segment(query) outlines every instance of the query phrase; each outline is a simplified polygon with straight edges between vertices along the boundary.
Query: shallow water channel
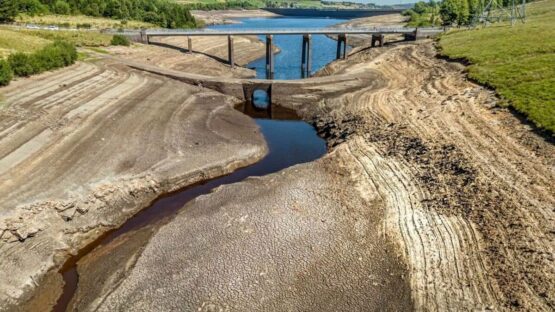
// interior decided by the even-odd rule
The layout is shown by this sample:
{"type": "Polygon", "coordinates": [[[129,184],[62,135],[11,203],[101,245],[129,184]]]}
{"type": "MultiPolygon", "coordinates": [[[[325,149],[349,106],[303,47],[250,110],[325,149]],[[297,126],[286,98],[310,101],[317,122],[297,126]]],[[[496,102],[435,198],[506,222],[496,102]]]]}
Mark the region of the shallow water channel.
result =
{"type": "MultiPolygon", "coordinates": [[[[129,219],[122,227],[109,233],[68,261],[62,270],[63,277],[65,282],[63,293],[53,311],[65,311],[78,287],[77,261],[95,248],[101,248],[116,238],[124,234],[158,222],[174,215],[188,202],[200,195],[207,194],[213,189],[222,185],[238,182],[252,176],[261,176],[276,172],[296,164],[308,162],[318,159],[326,152],[326,142],[318,136],[314,128],[306,122],[298,120],[283,120],[255,119],[268,144],[269,152],[267,156],[256,164],[240,169],[228,175],[187,187],[180,191],[161,197],[150,206],[129,219]]],[[[276,57],[275,75],[277,79],[298,79],[301,75],[300,65],[301,45],[302,36],[275,36],[275,44],[282,50],[276,57]]],[[[343,21],[336,19],[314,18],[252,18],[242,20],[241,24],[222,25],[212,26],[212,28],[262,28],[323,27],[335,24],[343,21]]],[[[335,52],[336,42],[322,35],[313,36],[313,71],[316,71],[335,59],[335,52]]],[[[261,78],[265,76],[264,59],[252,62],[248,67],[257,69],[257,77],[261,78]]],[[[255,101],[264,101],[264,95],[255,97],[255,101]]]]}

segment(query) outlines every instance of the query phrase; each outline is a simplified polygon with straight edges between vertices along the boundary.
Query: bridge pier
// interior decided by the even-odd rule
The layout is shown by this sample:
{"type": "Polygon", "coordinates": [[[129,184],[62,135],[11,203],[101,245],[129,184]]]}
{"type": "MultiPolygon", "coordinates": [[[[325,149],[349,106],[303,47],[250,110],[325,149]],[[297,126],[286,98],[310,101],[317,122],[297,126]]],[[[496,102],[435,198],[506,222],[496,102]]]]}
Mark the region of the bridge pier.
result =
{"type": "Polygon", "coordinates": [[[305,34],[304,36],[303,34],[302,50],[301,71],[301,75],[303,78],[308,77],[310,76],[311,70],[311,35],[309,34],[305,34]]]}
{"type": "Polygon", "coordinates": [[[187,36],[188,40],[188,53],[193,53],[192,46],[192,39],[190,35],[188,38],[187,36]]]}
{"type": "Polygon", "coordinates": [[[371,45],[371,47],[376,47],[376,43],[379,42],[379,47],[383,47],[384,43],[384,35],[382,34],[372,34],[371,45]]]}
{"type": "Polygon", "coordinates": [[[274,77],[274,63],[273,46],[272,44],[273,40],[273,36],[271,35],[266,35],[266,78],[269,79],[273,79],[274,77]]]}
{"type": "Polygon", "coordinates": [[[146,33],[146,30],[142,30],[140,31],[141,43],[145,44],[149,44],[149,37],[146,33]]]}
{"type": "Polygon", "coordinates": [[[340,34],[339,36],[338,34],[336,59],[341,59],[339,58],[346,59],[347,53],[347,35],[345,34],[340,34]]]}
{"type": "Polygon", "coordinates": [[[234,44],[233,37],[230,35],[228,35],[228,56],[229,66],[230,64],[231,68],[234,68],[235,64],[234,59],[234,51],[233,42],[234,44]]]}

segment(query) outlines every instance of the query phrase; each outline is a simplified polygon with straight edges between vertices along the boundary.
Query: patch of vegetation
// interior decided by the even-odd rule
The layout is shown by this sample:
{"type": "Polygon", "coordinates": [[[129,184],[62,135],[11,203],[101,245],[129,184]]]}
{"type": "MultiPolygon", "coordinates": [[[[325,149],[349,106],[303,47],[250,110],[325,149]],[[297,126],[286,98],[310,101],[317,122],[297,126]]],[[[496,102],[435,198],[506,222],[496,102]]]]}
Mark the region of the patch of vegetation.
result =
{"type": "Polygon", "coordinates": [[[422,1],[415,3],[414,8],[404,11],[402,14],[409,17],[408,26],[415,27],[437,26],[443,24],[440,14],[440,3],[432,0],[427,3],[422,1]]]}
{"type": "Polygon", "coordinates": [[[120,46],[130,46],[131,43],[127,37],[122,35],[114,35],[111,41],[111,45],[120,46]]]}
{"type": "Polygon", "coordinates": [[[94,47],[109,46],[112,39],[112,35],[104,34],[99,32],[91,31],[65,31],[33,30],[25,29],[18,32],[26,35],[33,36],[51,41],[65,41],[73,44],[78,47],[94,47]]]}
{"type": "Polygon", "coordinates": [[[5,86],[9,84],[13,77],[13,75],[12,71],[8,62],[0,59],[0,86],[5,86]]]}
{"type": "Polygon", "coordinates": [[[555,0],[550,0],[530,4],[527,9],[529,17],[525,23],[519,22],[512,27],[507,23],[500,23],[481,29],[453,31],[441,36],[439,43],[444,55],[457,59],[466,59],[472,64],[468,68],[468,76],[480,83],[494,88],[500,96],[506,100],[508,104],[523,114],[539,127],[555,133],[555,0]]]}
{"type": "Polygon", "coordinates": [[[47,45],[50,41],[42,38],[17,31],[12,29],[6,28],[0,28],[0,59],[6,57],[10,54],[16,52],[33,52],[47,45]]]}
{"type": "Polygon", "coordinates": [[[21,14],[14,19],[18,22],[29,24],[44,25],[56,25],[60,27],[68,28],[89,29],[94,28],[98,29],[113,28],[117,28],[122,27],[131,29],[148,28],[153,28],[157,26],[153,24],[135,20],[124,20],[118,21],[110,18],[102,17],[93,17],[82,15],[55,15],[51,14],[43,15],[45,14],[37,15],[21,14]]]}
{"type": "Polygon", "coordinates": [[[10,55],[6,60],[0,58],[0,86],[4,86],[8,85],[14,76],[19,77],[26,77],[32,75],[41,73],[50,70],[67,66],[74,64],[78,57],[77,51],[74,45],[70,43],[61,41],[57,41],[49,44],[38,50],[32,53],[17,52],[10,55]]]}
{"type": "Polygon", "coordinates": [[[33,53],[29,54],[18,52],[11,55],[7,59],[11,73],[16,76],[21,77],[26,77],[32,75],[41,73],[46,71],[71,65],[77,60],[78,56],[75,46],[67,42],[57,41],[33,53]]]}

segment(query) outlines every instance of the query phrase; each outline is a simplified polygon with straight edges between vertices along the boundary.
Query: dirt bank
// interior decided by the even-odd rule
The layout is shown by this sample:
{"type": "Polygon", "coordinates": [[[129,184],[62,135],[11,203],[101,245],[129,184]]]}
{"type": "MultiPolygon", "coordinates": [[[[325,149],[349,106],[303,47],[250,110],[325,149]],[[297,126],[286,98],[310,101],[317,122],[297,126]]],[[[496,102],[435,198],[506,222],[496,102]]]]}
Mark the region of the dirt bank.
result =
{"type": "Polygon", "coordinates": [[[380,90],[373,92],[360,91],[323,103],[331,112],[318,123],[330,138],[350,132],[350,138],[346,140],[347,148],[367,174],[361,177],[379,186],[381,197],[387,204],[384,226],[386,232],[397,240],[410,270],[413,299],[417,309],[447,310],[476,309],[525,310],[548,311],[555,308],[554,220],[555,192],[553,187],[555,147],[533,133],[531,129],[506,110],[496,106],[498,99],[489,91],[465,79],[464,67],[438,59],[431,42],[426,41],[418,44],[398,46],[389,50],[375,49],[354,55],[348,61],[338,62],[328,68],[327,73],[347,73],[358,68],[360,63],[370,64],[372,70],[380,72],[386,84],[380,90]]]}
{"type": "MultiPolygon", "coordinates": [[[[349,20],[343,23],[340,23],[333,26],[335,28],[362,28],[385,27],[403,27],[406,23],[407,17],[397,14],[388,14],[386,15],[382,15],[349,20]]],[[[371,35],[348,35],[348,44],[354,47],[362,47],[370,45],[371,39],[371,35]]],[[[396,41],[403,39],[403,36],[397,35],[385,35],[385,41],[389,42],[396,41]]],[[[330,36],[330,38],[336,39],[336,36],[330,36]]]]}
{"type": "Polygon", "coordinates": [[[194,10],[190,12],[192,13],[196,19],[200,19],[207,25],[223,24],[240,23],[236,19],[242,18],[261,17],[278,17],[280,16],[267,11],[261,10],[216,10],[204,11],[194,10]]]}
{"type": "Polygon", "coordinates": [[[95,267],[110,262],[99,249],[78,265],[87,282],[74,302],[75,307],[105,310],[148,309],[154,307],[171,310],[173,304],[209,311],[216,309],[245,310],[407,310],[523,310],[550,311],[555,307],[554,220],[555,192],[553,188],[555,147],[536,135],[509,112],[495,105],[498,100],[493,93],[465,79],[463,66],[436,58],[431,40],[418,43],[366,50],[328,66],[323,74],[360,75],[366,74],[377,82],[345,94],[335,93],[316,103],[292,101],[328,140],[333,151],[317,162],[292,168],[273,175],[224,187],[191,203],[170,223],[150,233],[130,252],[109,250],[114,257],[124,257],[128,265],[104,279],[93,279],[95,267]],[[172,263],[161,271],[158,263],[172,263]],[[95,296],[86,295],[91,287],[95,296]]]}
{"type": "Polygon", "coordinates": [[[0,111],[0,243],[0,310],[46,310],[59,296],[61,279],[57,270],[67,257],[108,230],[114,228],[159,196],[190,184],[230,172],[239,167],[255,162],[266,154],[266,145],[254,121],[232,109],[236,99],[208,90],[169,79],[136,71],[112,61],[100,61],[93,63],[79,63],[67,69],[15,82],[1,90],[3,105],[0,111]],[[31,305],[23,305],[32,297],[31,305]]]}

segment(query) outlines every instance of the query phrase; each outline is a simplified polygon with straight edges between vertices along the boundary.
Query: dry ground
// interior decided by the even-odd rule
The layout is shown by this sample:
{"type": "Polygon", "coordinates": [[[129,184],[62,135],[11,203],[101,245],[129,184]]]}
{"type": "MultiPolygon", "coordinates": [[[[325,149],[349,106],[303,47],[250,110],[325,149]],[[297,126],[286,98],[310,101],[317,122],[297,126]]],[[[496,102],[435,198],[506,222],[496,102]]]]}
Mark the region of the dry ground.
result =
{"type": "MultiPolygon", "coordinates": [[[[277,174],[219,188],[215,193],[199,198],[185,207],[174,220],[149,234],[140,243],[141,248],[127,253],[109,245],[112,254],[129,258],[127,267],[102,281],[90,280],[86,283],[97,295],[76,298],[74,304],[82,309],[119,310],[131,309],[148,310],[154,306],[169,310],[176,304],[207,312],[215,309],[244,310],[306,310],[333,311],[394,310],[520,310],[551,311],[554,307],[555,280],[554,247],[554,146],[537,135],[507,111],[496,107],[493,93],[466,80],[462,65],[437,59],[432,41],[362,51],[329,66],[321,74],[367,75],[377,82],[348,93],[332,95],[316,104],[294,102],[305,117],[312,120],[322,136],[328,139],[332,152],[316,162],[291,168],[277,174]],[[161,271],[156,270],[161,262],[173,264],[161,271]]],[[[81,262],[78,267],[84,279],[94,275],[87,271],[112,260],[97,256],[106,253],[100,249],[81,262]]]]}
{"type": "MultiPolygon", "coordinates": [[[[380,310],[496,310],[551,311],[555,308],[555,232],[554,147],[504,109],[497,108],[493,93],[466,80],[463,66],[438,59],[431,40],[417,43],[364,50],[327,67],[321,75],[350,75],[360,82],[344,86],[349,92],[339,93],[343,83],[316,104],[297,100],[291,102],[328,140],[331,151],[317,162],[297,166],[272,175],[222,187],[211,194],[197,198],[166,225],[117,240],[107,246],[111,259],[100,248],[78,263],[83,286],[73,304],[83,310],[169,310],[185,306],[199,310],[336,310],[353,311],[380,310]],[[114,270],[101,275],[96,269],[107,266],[114,270]],[[109,266],[120,261],[124,266],[109,266]]],[[[222,154],[214,149],[225,147],[229,161],[236,164],[239,155],[251,161],[264,154],[260,139],[251,120],[229,109],[230,97],[157,76],[102,63],[80,64],[67,71],[49,74],[41,81],[18,82],[3,91],[8,108],[0,111],[1,164],[2,226],[0,249],[3,277],[2,302],[15,303],[44,282],[36,276],[60,280],[56,274],[43,275],[58,260],[52,251],[71,249],[98,234],[99,228],[114,226],[160,193],[191,181],[188,170],[213,164],[207,156],[222,154]],[[165,109],[152,114],[151,103],[161,103],[165,109]],[[187,127],[199,127],[200,143],[187,127]],[[216,128],[206,121],[218,122],[216,128]]],[[[235,168],[220,164],[213,175],[235,168]]],[[[326,92],[316,85],[307,88],[320,95],[326,92]]],[[[207,178],[199,172],[194,179],[207,178]]]]}
{"type": "Polygon", "coordinates": [[[236,19],[240,18],[259,17],[277,17],[278,15],[267,11],[261,10],[219,10],[203,11],[193,10],[192,13],[196,19],[201,19],[206,25],[237,23],[236,19]]]}
{"type": "Polygon", "coordinates": [[[549,311],[555,308],[554,210],[555,202],[554,177],[555,147],[534,133],[506,110],[495,107],[496,100],[491,92],[466,80],[463,66],[437,59],[431,41],[418,44],[398,46],[378,55],[380,50],[363,52],[330,66],[326,73],[345,73],[358,69],[359,63],[368,64],[371,70],[379,72],[386,83],[381,90],[374,92],[359,91],[321,104],[331,113],[319,123],[325,131],[327,122],[335,128],[325,132],[332,137],[344,129],[351,135],[342,147],[367,173],[361,178],[371,181],[386,204],[384,231],[395,238],[403,252],[410,272],[414,303],[417,309],[453,310],[482,308],[549,311]]]}
{"type": "Polygon", "coordinates": [[[232,109],[237,100],[218,93],[165,78],[136,71],[112,61],[99,61],[95,63],[79,63],[69,68],[27,79],[17,81],[1,89],[3,106],[0,110],[0,263],[0,310],[20,309],[47,310],[59,295],[61,279],[57,271],[65,259],[108,230],[117,226],[161,195],[202,180],[227,173],[258,160],[266,153],[265,143],[254,121],[232,109]],[[32,297],[35,305],[27,306],[21,304],[32,297]]]}

